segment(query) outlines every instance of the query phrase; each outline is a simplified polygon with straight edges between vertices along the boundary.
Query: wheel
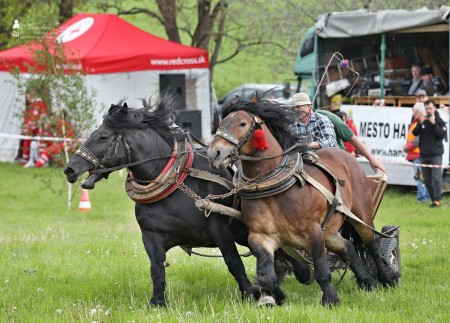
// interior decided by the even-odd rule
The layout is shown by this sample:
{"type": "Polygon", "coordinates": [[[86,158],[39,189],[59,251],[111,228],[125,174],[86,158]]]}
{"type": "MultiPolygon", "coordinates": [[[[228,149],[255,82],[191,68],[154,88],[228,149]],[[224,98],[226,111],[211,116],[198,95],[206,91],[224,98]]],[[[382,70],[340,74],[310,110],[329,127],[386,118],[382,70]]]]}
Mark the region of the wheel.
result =
{"type": "Polygon", "coordinates": [[[387,233],[391,235],[396,235],[396,238],[381,238],[380,241],[381,251],[383,256],[393,267],[395,269],[400,272],[401,270],[401,260],[399,242],[399,229],[392,225],[388,225],[382,227],[382,233],[387,233]]]}

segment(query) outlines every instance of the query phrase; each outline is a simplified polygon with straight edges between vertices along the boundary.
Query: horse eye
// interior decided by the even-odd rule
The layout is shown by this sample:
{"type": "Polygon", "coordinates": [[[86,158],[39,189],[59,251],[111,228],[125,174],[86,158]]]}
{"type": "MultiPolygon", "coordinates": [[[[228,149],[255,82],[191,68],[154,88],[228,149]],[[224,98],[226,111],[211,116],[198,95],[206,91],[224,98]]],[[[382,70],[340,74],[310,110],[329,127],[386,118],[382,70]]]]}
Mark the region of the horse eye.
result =
{"type": "Polygon", "coordinates": [[[247,123],[245,122],[241,122],[240,125],[240,127],[245,127],[247,123]]]}
{"type": "Polygon", "coordinates": [[[105,141],[109,139],[109,136],[100,136],[99,140],[101,141],[105,141]]]}

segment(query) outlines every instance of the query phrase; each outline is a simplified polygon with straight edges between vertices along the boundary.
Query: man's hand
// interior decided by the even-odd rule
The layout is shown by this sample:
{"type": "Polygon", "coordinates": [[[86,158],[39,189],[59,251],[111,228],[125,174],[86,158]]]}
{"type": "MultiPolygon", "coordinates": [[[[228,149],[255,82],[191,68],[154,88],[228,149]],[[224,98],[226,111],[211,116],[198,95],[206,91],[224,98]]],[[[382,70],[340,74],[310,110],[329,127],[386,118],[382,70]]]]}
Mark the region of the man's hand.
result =
{"type": "Polygon", "coordinates": [[[382,172],[387,173],[387,171],[384,166],[381,162],[374,158],[374,159],[369,160],[371,168],[373,169],[376,174],[377,170],[378,169],[382,171],[382,172]]]}

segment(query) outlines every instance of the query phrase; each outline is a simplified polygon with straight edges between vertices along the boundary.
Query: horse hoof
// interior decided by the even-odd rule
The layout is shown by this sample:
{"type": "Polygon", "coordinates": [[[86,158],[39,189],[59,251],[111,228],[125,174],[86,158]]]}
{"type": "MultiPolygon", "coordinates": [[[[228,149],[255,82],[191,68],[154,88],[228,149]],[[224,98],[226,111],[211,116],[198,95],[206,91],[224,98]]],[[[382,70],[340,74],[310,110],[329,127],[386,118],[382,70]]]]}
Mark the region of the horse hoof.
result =
{"type": "Polygon", "coordinates": [[[260,297],[257,303],[259,307],[260,306],[272,306],[276,305],[275,299],[271,296],[267,295],[264,295],[260,297]]]}
{"type": "Polygon", "coordinates": [[[166,307],[167,305],[165,300],[163,299],[164,300],[158,299],[160,300],[155,299],[151,299],[151,300],[147,307],[150,309],[150,308],[157,307],[166,307]]]}
{"type": "Polygon", "coordinates": [[[325,295],[324,293],[322,296],[321,305],[331,307],[336,306],[340,304],[340,301],[337,295],[338,294],[325,295]]]}

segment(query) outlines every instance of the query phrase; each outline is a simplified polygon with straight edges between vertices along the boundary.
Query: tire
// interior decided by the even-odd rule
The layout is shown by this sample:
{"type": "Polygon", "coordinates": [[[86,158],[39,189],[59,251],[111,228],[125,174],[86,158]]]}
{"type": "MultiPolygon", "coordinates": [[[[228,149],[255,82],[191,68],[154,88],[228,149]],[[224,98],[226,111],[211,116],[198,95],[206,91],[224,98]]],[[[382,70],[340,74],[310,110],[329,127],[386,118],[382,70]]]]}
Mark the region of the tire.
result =
{"type": "Polygon", "coordinates": [[[381,238],[380,243],[382,255],[391,265],[395,269],[401,273],[401,259],[399,243],[399,229],[391,225],[383,226],[381,233],[389,232],[388,234],[392,235],[396,235],[396,238],[381,238]],[[393,229],[396,228],[394,231],[389,231],[393,229]]]}

